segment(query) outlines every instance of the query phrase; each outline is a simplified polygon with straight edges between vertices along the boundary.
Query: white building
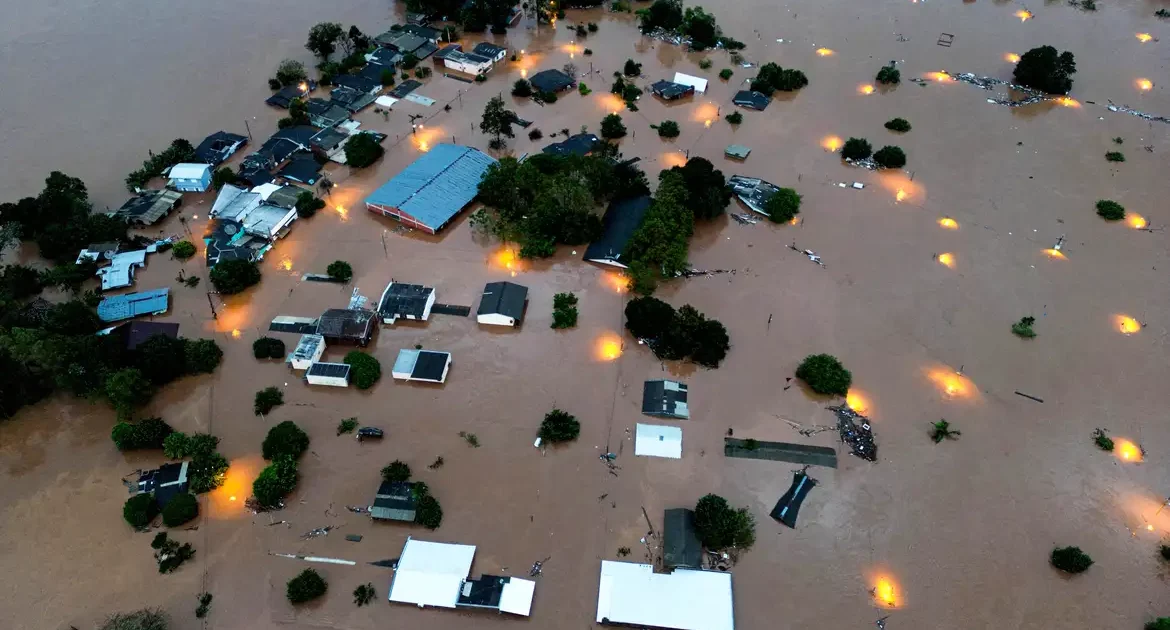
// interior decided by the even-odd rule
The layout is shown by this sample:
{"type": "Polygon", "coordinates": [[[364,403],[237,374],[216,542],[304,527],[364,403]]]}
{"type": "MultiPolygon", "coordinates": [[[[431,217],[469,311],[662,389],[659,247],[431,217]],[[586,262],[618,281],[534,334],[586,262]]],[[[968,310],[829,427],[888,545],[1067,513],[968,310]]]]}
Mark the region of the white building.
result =
{"type": "Polygon", "coordinates": [[[672,82],[693,87],[697,93],[705,93],[708,85],[708,80],[698,77],[677,72],[676,73],[672,82]]]}
{"type": "Polygon", "coordinates": [[[486,284],[477,313],[477,323],[489,325],[516,326],[522,322],[526,307],[528,289],[521,285],[510,282],[495,282],[486,284]]]}
{"type": "Polygon", "coordinates": [[[314,334],[305,334],[301,336],[295,349],[287,358],[287,362],[293,369],[300,370],[307,370],[320,359],[326,347],[325,341],[322,336],[314,334]]]}
{"type": "Polygon", "coordinates": [[[111,265],[97,270],[97,275],[101,278],[102,290],[104,291],[131,286],[133,282],[134,270],[145,266],[146,249],[115,254],[111,259],[111,265]]]}
{"type": "Polygon", "coordinates": [[[191,192],[205,192],[211,185],[212,165],[204,164],[182,163],[172,166],[168,173],[168,186],[176,190],[191,192]]]}
{"type": "Polygon", "coordinates": [[[635,446],[635,455],[680,459],[682,454],[682,428],[673,426],[655,425],[637,423],[636,427],[635,446]]]}
{"type": "Polygon", "coordinates": [[[651,565],[603,560],[601,567],[596,622],[679,630],[734,630],[734,616],[731,574],[725,572],[679,569],[669,574],[656,574],[651,565]]]}
{"type": "Polygon", "coordinates": [[[499,62],[503,60],[507,54],[507,48],[486,42],[480,42],[470,52],[490,59],[494,62],[499,62]]]}
{"type": "Polygon", "coordinates": [[[438,383],[445,383],[452,359],[450,353],[410,349],[402,349],[399,353],[392,370],[392,376],[396,379],[410,381],[420,381],[438,383]]]}
{"type": "Polygon", "coordinates": [[[311,364],[306,372],[305,379],[308,384],[313,385],[325,385],[339,387],[348,387],[349,383],[350,365],[342,363],[329,363],[315,362],[311,364]]]}
{"type": "Polygon", "coordinates": [[[392,578],[388,598],[392,602],[413,604],[421,608],[426,607],[485,609],[525,616],[530,614],[535,585],[534,581],[517,578],[485,575],[476,580],[468,579],[476,548],[471,545],[427,542],[408,538],[392,578]]]}
{"type": "Polygon", "coordinates": [[[493,59],[473,53],[467,53],[459,51],[453,51],[444,60],[444,65],[449,69],[473,75],[484,74],[490,71],[493,65],[493,59]]]}

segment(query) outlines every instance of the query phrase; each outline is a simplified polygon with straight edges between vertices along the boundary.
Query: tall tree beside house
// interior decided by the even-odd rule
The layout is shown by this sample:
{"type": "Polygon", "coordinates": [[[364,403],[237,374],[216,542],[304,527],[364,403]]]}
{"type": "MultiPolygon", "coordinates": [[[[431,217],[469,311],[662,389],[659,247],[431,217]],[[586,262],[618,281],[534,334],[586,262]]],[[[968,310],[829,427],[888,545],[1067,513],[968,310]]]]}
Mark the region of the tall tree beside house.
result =
{"type": "Polygon", "coordinates": [[[236,294],[259,282],[261,276],[259,268],[255,262],[239,259],[219,262],[210,270],[209,277],[218,292],[225,294],[236,294]]]}
{"type": "Polygon", "coordinates": [[[502,137],[514,138],[512,125],[517,119],[516,113],[506,109],[503,99],[498,96],[494,96],[485,107],[480,125],[481,132],[488,135],[495,135],[490,144],[493,149],[502,149],[506,144],[502,137]]]}
{"type": "Polygon", "coordinates": [[[366,133],[357,133],[345,145],[346,164],[354,168],[363,168],[372,164],[382,157],[385,151],[372,134],[366,133]]]}
{"type": "Polygon", "coordinates": [[[340,23],[323,22],[315,25],[310,30],[305,48],[312,52],[324,61],[335,51],[337,42],[346,33],[340,23]]]}
{"type": "Polygon", "coordinates": [[[325,207],[325,202],[312,194],[314,193],[307,191],[301,191],[298,195],[295,207],[299,218],[310,218],[318,211],[325,207]]]}
{"type": "Polygon", "coordinates": [[[306,80],[307,76],[304,66],[301,62],[291,59],[285,59],[278,66],[275,77],[281,86],[285,86],[294,85],[306,80]]]}

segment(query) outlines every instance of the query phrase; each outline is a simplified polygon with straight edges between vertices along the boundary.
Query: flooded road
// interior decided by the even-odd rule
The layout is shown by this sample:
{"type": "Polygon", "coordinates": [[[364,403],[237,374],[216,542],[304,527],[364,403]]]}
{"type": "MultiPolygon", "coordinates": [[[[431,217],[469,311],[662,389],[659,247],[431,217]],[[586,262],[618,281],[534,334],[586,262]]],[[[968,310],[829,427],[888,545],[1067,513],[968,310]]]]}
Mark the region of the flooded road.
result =
{"type": "MultiPolygon", "coordinates": [[[[733,569],[738,627],[865,628],[888,613],[888,628],[1132,628],[1169,611],[1157,545],[1170,530],[1170,512],[1154,513],[1165,496],[1170,438],[1163,403],[1170,310],[1167,234],[1102,222],[1092,211],[1097,199],[1115,199],[1159,228],[1170,222],[1165,171],[1170,127],[1104,109],[1107,100],[1170,116],[1165,62],[1170,23],[1153,19],[1154,3],[1134,2],[1086,13],[1062,3],[769,3],[753,1],[708,6],[726,32],[747,43],[746,59],[803,69],[811,85],[732,126],[723,120],[748,68],[721,82],[726,53],[691,53],[638,35],[631,16],[573,11],[553,29],[525,22],[496,41],[527,53],[477,85],[433,76],[419,92],[438,101],[430,108],[404,101],[386,118],[367,110],[358,119],[388,136],[386,158],[363,173],[334,168],[329,208],[295,226],[264,260],[262,284],[209,310],[202,254],[181,266],[204,279],[198,290],[174,282],[180,263],[156,255],[138,276],[137,288],[172,286],[172,320],[186,337],[214,336],[226,352],[219,371],[170,384],[147,409],[182,431],[212,431],[233,465],[226,486],[203,499],[198,530],[173,532],[198,550],[195,559],[173,575],[157,576],[146,534],[133,534],[121,518],[124,474],[161,463],[161,453],[118,454],[107,437],[114,417],[105,407],[58,398],[0,425],[0,605],[13,628],[88,628],[110,612],[159,605],[178,629],[311,628],[364,629],[425,624],[435,628],[585,628],[594,616],[599,564],[625,546],[642,559],[643,506],[660,527],[661,512],[715,491],[756,515],[758,542],[733,569]],[[403,233],[361,207],[364,196],[437,142],[488,145],[476,128],[485,101],[498,93],[546,136],[536,143],[519,130],[509,149],[519,156],[618,110],[631,132],[620,148],[651,176],[692,156],[706,157],[725,173],[761,177],[804,195],[800,225],[745,225],[723,218],[699,226],[690,245],[693,266],[737,272],[668,283],[658,296],[676,305],[689,303],[728,326],[733,348],[718,371],[660,363],[622,331],[625,296],[611,277],[566,246],[548,262],[514,262],[470,230],[465,215],[436,238],[403,233]],[[278,314],[311,316],[346,303],[351,288],[299,281],[338,258],[354,265],[353,287],[376,297],[391,278],[435,286],[441,303],[475,305],[484,282],[513,278],[531,289],[528,316],[521,330],[498,332],[452,316],[380,329],[370,350],[385,366],[414,344],[453,352],[454,364],[444,387],[408,386],[385,377],[372,391],[310,389],[281,364],[253,360],[249,345],[278,314]],[[872,417],[880,458],[876,465],[843,455],[839,470],[810,469],[820,483],[805,502],[796,531],[781,527],[766,515],[790,481],[791,465],[721,457],[724,435],[835,446],[833,433],[803,439],[788,423],[830,425],[827,401],[783,385],[803,356],[815,351],[839,356],[872,417]],[[398,557],[406,536],[478,545],[473,572],[523,576],[535,560],[550,558],[537,585],[531,620],[386,604],[390,571],[366,563],[398,557]],[[989,92],[933,75],[942,70],[1011,79],[1009,56],[1046,43],[1076,53],[1078,67],[1071,102],[1014,109],[986,103],[989,92]],[[295,420],[313,439],[287,510],[269,516],[244,511],[265,431],[282,420],[295,420]],[[640,420],[641,382],[679,374],[692,390],[681,461],[634,458],[630,433],[640,420]],[[381,467],[393,459],[406,460],[444,505],[444,524],[436,531],[373,523],[343,507],[370,503],[381,467]],[[669,106],[647,95],[632,113],[606,92],[628,56],[643,64],[641,87],[679,71],[710,78],[709,93],[669,106]],[[507,96],[514,79],[572,62],[595,93],[541,106],[507,96]],[[307,565],[269,553],[300,553],[357,560],[357,567],[317,566],[331,584],[327,598],[294,610],[284,598],[285,582],[307,565]],[[875,173],[846,166],[826,147],[852,135],[905,148],[906,172],[875,173]],[[583,421],[580,440],[542,454],[531,446],[540,418],[555,404],[583,421]],[[1065,580],[1046,563],[1054,545],[1079,545],[1098,562],[1087,573],[1065,580]],[[1089,437],[1096,426],[1143,445],[1146,460],[1135,464],[1096,450],[1089,437]],[[552,295],[566,290],[580,297],[577,329],[550,330],[552,295]],[[272,385],[284,388],[286,404],[264,419],[251,415],[253,392],[272,385]],[[334,434],[340,418],[387,430],[377,445],[334,434]],[[898,60],[904,82],[892,89],[861,90],[889,60],[898,60]],[[960,440],[934,445],[926,432],[941,417],[962,431],[960,440]],[[1037,339],[1018,340],[1009,327],[1022,316],[1036,317],[1037,339]],[[373,606],[356,608],[349,592],[368,581],[378,589],[373,606]],[[896,595],[894,610],[883,608],[868,592],[884,579],[896,595]],[[664,142],[649,127],[669,118],[680,123],[681,137],[664,142]],[[201,590],[216,596],[206,621],[192,615],[201,590]],[[589,20],[601,28],[581,41],[564,26],[589,20]],[[753,148],[743,164],[722,157],[732,142],[753,148]],[[329,524],[342,528],[325,538],[302,541],[301,533],[329,524]],[[793,243],[822,255],[825,269],[786,247],[793,243]],[[882,123],[906,117],[914,130],[893,135],[882,123]],[[617,477],[597,459],[606,450],[619,453],[617,477]],[[1106,163],[1119,136],[1126,163],[1106,163]],[[423,130],[411,134],[411,113],[427,116],[423,130]],[[1064,234],[1063,258],[1044,253],[1064,234]],[[1146,324],[1123,333],[1122,315],[1146,324]],[[476,433],[481,447],[468,447],[460,432],[476,433]]],[[[123,176],[174,138],[250,129],[259,145],[281,114],[265,105],[266,79],[283,57],[312,61],[302,42],[313,23],[331,19],[376,35],[397,19],[389,2],[160,5],[61,0],[20,7],[0,27],[0,189],[8,200],[35,193],[50,169],[84,178],[99,208],[123,203],[123,176]]],[[[188,195],[181,214],[200,230],[212,198],[188,195]]],[[[160,230],[181,235],[185,227],[173,216],[160,230]]]]}

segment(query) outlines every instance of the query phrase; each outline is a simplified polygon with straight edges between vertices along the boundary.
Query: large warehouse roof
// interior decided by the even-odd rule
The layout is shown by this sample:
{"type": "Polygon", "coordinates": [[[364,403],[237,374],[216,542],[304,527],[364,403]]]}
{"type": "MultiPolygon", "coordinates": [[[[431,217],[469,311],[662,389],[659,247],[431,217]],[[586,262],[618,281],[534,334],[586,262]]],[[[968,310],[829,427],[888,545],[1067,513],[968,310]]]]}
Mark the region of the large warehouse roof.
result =
{"type": "Polygon", "coordinates": [[[451,144],[439,144],[423,155],[392,179],[372,193],[366,200],[367,205],[395,208],[413,217],[423,224],[435,230],[440,228],[476,197],[479,183],[484,173],[496,160],[474,148],[451,144]]]}
{"type": "Polygon", "coordinates": [[[596,622],[684,630],[734,630],[734,619],[731,574],[722,572],[679,569],[669,574],[655,574],[651,565],[603,560],[601,569],[596,622]]]}
{"type": "Polygon", "coordinates": [[[408,538],[399,561],[390,588],[389,601],[416,604],[420,606],[431,606],[455,608],[464,579],[468,576],[475,552],[476,546],[428,542],[408,538]]]}

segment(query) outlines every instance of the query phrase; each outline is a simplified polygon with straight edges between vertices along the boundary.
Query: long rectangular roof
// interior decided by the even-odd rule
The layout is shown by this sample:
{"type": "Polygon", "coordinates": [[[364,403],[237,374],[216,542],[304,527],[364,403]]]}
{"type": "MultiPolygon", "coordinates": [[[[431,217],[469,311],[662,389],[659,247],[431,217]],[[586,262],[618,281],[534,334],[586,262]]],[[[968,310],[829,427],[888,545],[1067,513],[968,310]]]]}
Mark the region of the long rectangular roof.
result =
{"type": "Polygon", "coordinates": [[[472,545],[447,544],[408,539],[397,566],[390,588],[388,601],[428,606],[455,608],[460,593],[463,580],[469,575],[476,548],[472,545]]]}
{"type": "Polygon", "coordinates": [[[97,308],[97,313],[103,321],[110,322],[135,317],[139,315],[164,313],[168,309],[169,301],[169,288],[162,288],[148,291],[111,296],[103,299],[97,308]]]}
{"type": "Polygon", "coordinates": [[[451,144],[438,144],[364,200],[369,204],[396,208],[436,231],[446,223],[475,198],[482,175],[496,160],[474,148],[451,144]]]}
{"type": "Polygon", "coordinates": [[[601,568],[596,621],[679,630],[734,630],[734,616],[731,574],[724,572],[678,569],[669,574],[655,574],[651,565],[603,560],[601,568]]]}
{"type": "Polygon", "coordinates": [[[615,263],[625,267],[622,257],[627,244],[640,225],[652,201],[651,197],[644,196],[612,202],[603,218],[603,229],[602,236],[587,247],[584,254],[584,260],[607,263],[615,263]]]}
{"type": "Polygon", "coordinates": [[[635,455],[681,459],[682,447],[682,429],[674,426],[654,425],[638,423],[636,427],[635,438],[635,455]]]}

